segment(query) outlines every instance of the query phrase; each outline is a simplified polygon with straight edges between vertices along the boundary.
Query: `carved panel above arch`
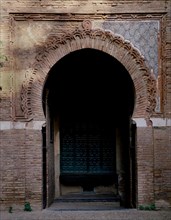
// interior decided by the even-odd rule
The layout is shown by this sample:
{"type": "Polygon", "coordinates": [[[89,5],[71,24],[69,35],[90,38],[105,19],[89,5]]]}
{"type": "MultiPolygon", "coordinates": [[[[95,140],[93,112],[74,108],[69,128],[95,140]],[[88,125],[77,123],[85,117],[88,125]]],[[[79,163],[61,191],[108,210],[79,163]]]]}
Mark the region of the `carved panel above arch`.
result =
{"type": "MultiPolygon", "coordinates": [[[[147,61],[141,51],[133,43],[123,36],[115,32],[106,29],[104,25],[107,20],[111,22],[122,21],[135,21],[139,22],[145,20],[146,22],[157,18],[159,22],[163,18],[163,14],[143,15],[106,15],[104,19],[104,15],[51,15],[49,22],[48,15],[44,15],[31,14],[30,16],[22,14],[17,14],[12,17],[12,31],[16,34],[15,26],[16,22],[21,22],[20,29],[25,28],[25,20],[27,23],[27,35],[25,41],[31,40],[23,47],[31,46],[31,49],[26,48],[20,52],[17,48],[15,48],[17,52],[21,56],[25,55],[24,63],[27,67],[25,73],[20,78],[21,83],[16,96],[15,95],[12,101],[13,115],[13,120],[31,120],[35,118],[38,119],[44,117],[42,107],[42,92],[45,81],[51,68],[56,62],[69,53],[84,48],[91,48],[103,51],[120,61],[125,67],[129,73],[134,83],[136,92],[136,105],[134,113],[134,117],[140,117],[149,118],[155,112],[156,104],[156,96],[157,92],[156,85],[156,74],[150,68],[147,61]],[[57,22],[53,30],[48,32],[50,20],[57,22]],[[46,35],[39,35],[39,33],[34,32],[40,28],[41,32],[43,27],[46,35]],[[35,21],[37,24],[35,30],[33,26],[35,21]],[[15,111],[17,110],[16,106],[18,106],[19,111],[15,111]],[[60,24],[66,24],[63,26],[60,24]]],[[[17,65],[23,70],[20,72],[24,72],[21,63],[17,60],[20,65],[17,65]]],[[[23,46],[21,41],[15,45],[23,46]]],[[[12,75],[13,80],[16,75],[12,75]]],[[[15,91],[14,85],[13,83],[13,91],[15,91]]]]}
{"type": "Polygon", "coordinates": [[[43,89],[44,82],[51,68],[56,62],[69,53],[73,51],[85,48],[91,48],[106,52],[121,62],[125,67],[131,76],[134,83],[135,88],[137,97],[136,102],[136,108],[134,113],[134,117],[142,117],[149,118],[154,111],[156,104],[156,83],[154,77],[150,73],[146,66],[145,61],[143,57],[140,52],[130,43],[132,42],[127,41],[121,36],[114,34],[109,31],[106,31],[98,29],[91,29],[91,22],[86,20],[82,24],[82,28],[78,28],[71,33],[67,33],[61,37],[54,36],[50,36],[47,40],[44,46],[40,48],[36,57],[36,61],[34,65],[34,71],[27,84],[27,92],[25,92],[25,85],[22,86],[23,89],[21,93],[21,102],[23,111],[26,112],[29,108],[28,114],[32,115],[32,107],[34,112],[36,111],[40,112],[42,107],[41,106],[41,98],[38,103],[38,97],[42,97],[40,93],[43,89]],[[26,97],[22,95],[24,93],[26,97]],[[32,103],[29,101],[32,100],[32,103]]]}

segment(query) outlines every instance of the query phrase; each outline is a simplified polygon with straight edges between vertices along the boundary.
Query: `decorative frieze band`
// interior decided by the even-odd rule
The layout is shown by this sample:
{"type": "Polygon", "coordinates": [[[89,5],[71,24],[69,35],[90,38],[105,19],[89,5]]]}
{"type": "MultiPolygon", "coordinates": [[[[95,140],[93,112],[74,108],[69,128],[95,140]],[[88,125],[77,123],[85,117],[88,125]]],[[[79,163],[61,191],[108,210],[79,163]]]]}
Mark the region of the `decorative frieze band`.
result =
{"type": "Polygon", "coordinates": [[[139,20],[143,19],[142,20],[148,19],[147,20],[151,19],[152,20],[158,20],[162,18],[165,13],[146,13],[113,13],[109,12],[111,13],[100,14],[102,13],[87,14],[83,14],[65,13],[13,13],[11,14],[13,18],[17,21],[25,21],[30,19],[34,21],[44,21],[42,20],[49,21],[54,21],[58,20],[63,21],[69,21],[74,20],[78,21],[89,20],[101,19],[106,21],[109,20],[126,20],[130,19],[131,20],[135,19],[139,20]]]}

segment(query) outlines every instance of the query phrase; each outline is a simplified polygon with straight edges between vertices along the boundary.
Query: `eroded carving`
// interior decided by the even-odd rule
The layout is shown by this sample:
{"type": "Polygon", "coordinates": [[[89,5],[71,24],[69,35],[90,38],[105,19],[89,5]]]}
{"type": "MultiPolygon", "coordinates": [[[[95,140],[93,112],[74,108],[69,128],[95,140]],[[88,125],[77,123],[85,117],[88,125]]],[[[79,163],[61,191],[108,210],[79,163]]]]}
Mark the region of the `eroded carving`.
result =
{"type": "MultiPolygon", "coordinates": [[[[86,20],[87,21],[83,21],[82,29],[75,28],[77,29],[71,33],[68,33],[59,38],[60,37],[54,36],[50,36],[47,40],[45,46],[38,49],[38,53],[36,57],[36,61],[34,65],[34,70],[32,75],[27,83],[24,82],[22,86],[21,99],[21,107],[24,113],[28,118],[32,118],[32,110],[31,103],[32,95],[37,95],[32,93],[32,89],[33,81],[35,82],[39,79],[41,82],[43,90],[43,84],[46,77],[50,69],[60,58],[64,56],[68,53],[75,50],[85,48],[85,42],[88,38],[87,47],[93,48],[95,40],[96,42],[96,46],[102,50],[111,54],[111,49],[113,45],[117,49],[112,51],[112,55],[119,60],[126,54],[130,57],[127,62],[123,64],[127,69],[131,76],[133,80],[138,94],[142,93],[143,94],[137,101],[137,108],[145,108],[141,110],[141,117],[149,118],[154,111],[156,106],[156,81],[153,75],[151,74],[146,66],[144,58],[140,53],[140,51],[136,48],[128,41],[124,40],[123,36],[116,35],[108,31],[103,30],[99,29],[89,29],[92,27],[91,22],[86,20]],[[136,77],[139,77],[139,80],[143,80],[145,85],[141,92],[137,90],[139,90],[137,82],[136,77]],[[130,69],[130,63],[136,63],[139,70],[136,74],[135,68],[130,69]],[[100,45],[102,40],[105,44],[105,49],[100,45]],[[146,98],[142,100],[142,96],[146,93],[146,98]],[[43,74],[41,73],[46,71],[42,69],[46,69],[48,71],[43,74]],[[56,57],[52,59],[51,54],[56,57]],[[117,51],[119,51],[120,55],[117,55],[117,51]],[[123,50],[120,53],[120,47],[123,50]]],[[[135,112],[135,116],[140,116],[140,115],[135,112]]]]}
{"type": "Polygon", "coordinates": [[[85,20],[82,22],[82,26],[85,31],[88,31],[92,29],[92,22],[89,20],[85,20]]]}

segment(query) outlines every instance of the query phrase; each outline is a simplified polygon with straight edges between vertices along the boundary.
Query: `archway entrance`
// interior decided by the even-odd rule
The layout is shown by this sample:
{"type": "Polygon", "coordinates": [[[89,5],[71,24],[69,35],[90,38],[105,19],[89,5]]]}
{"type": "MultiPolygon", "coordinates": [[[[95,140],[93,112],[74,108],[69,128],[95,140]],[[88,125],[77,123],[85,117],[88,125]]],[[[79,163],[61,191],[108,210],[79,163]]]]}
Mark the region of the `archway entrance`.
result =
{"type": "Polygon", "coordinates": [[[52,149],[49,153],[48,159],[54,160],[49,171],[53,176],[49,182],[48,187],[50,187],[49,191],[54,198],[69,193],[81,193],[85,191],[89,191],[97,193],[111,192],[120,195],[123,206],[130,206],[132,198],[131,192],[133,191],[131,164],[130,139],[130,122],[134,107],[134,101],[135,95],[133,82],[129,74],[122,64],[111,56],[103,52],[93,49],[81,49],[67,55],[56,63],[51,69],[44,88],[44,99],[46,103],[46,116],[48,119],[48,139],[52,149]]]}

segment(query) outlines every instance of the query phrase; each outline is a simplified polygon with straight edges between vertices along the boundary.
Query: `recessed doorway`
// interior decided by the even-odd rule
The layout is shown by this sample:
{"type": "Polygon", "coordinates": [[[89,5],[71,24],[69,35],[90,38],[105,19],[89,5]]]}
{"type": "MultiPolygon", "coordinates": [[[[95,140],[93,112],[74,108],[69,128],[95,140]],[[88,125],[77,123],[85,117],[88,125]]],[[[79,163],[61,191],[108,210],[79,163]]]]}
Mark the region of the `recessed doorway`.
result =
{"type": "Polygon", "coordinates": [[[131,173],[130,169],[131,165],[130,144],[130,128],[131,118],[134,109],[135,95],[135,91],[133,82],[129,74],[122,64],[113,57],[101,51],[93,49],[82,49],[70,53],[57,62],[50,71],[44,87],[43,99],[47,120],[47,143],[51,149],[48,154],[46,161],[50,160],[48,167],[48,181],[47,197],[51,198],[49,201],[60,196],[75,193],[93,192],[96,193],[113,193],[120,196],[124,204],[130,203],[131,193],[131,173]]]}

